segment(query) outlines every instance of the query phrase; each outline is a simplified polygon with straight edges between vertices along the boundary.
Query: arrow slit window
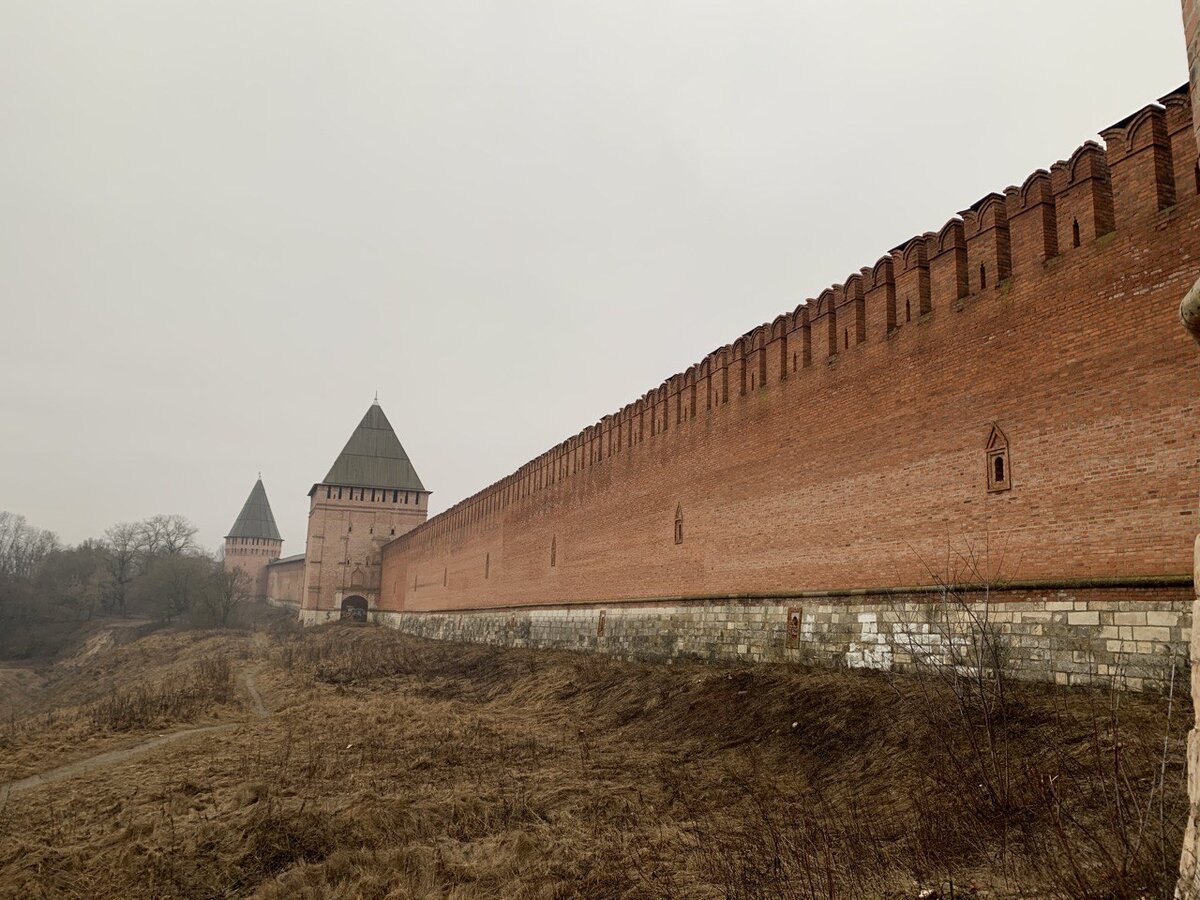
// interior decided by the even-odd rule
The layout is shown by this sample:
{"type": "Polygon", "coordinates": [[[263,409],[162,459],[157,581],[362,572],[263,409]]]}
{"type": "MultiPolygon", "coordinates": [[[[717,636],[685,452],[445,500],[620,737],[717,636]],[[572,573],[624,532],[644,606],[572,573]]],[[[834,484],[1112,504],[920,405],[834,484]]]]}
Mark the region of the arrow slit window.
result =
{"type": "Polygon", "coordinates": [[[1008,439],[997,426],[993,425],[990,432],[986,448],[987,474],[987,491],[992,492],[998,492],[1010,490],[1012,486],[1011,462],[1008,439]]]}

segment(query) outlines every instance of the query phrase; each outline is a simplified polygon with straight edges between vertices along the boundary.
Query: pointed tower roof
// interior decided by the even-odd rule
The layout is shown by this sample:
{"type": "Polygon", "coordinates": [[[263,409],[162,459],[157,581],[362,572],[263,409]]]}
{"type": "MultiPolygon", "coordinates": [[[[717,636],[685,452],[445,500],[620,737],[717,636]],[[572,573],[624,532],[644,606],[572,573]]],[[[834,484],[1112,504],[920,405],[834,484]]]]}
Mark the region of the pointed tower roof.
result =
{"type": "Polygon", "coordinates": [[[256,482],[243,506],[243,507],[227,537],[246,538],[262,538],[281,541],[282,537],[276,525],[261,477],[256,482]]]}
{"type": "Polygon", "coordinates": [[[376,400],[370,407],[322,482],[326,484],[424,491],[424,487],[390,423],[376,400]]]}

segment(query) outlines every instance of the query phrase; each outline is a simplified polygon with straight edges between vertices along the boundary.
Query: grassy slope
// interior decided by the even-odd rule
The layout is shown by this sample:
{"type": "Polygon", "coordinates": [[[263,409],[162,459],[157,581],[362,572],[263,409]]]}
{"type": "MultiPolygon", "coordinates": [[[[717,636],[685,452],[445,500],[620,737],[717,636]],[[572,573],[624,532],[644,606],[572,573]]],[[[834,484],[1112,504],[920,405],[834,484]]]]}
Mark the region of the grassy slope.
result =
{"type": "Polygon", "coordinates": [[[127,644],[105,641],[103,631],[94,636],[104,649],[95,650],[96,639],[82,651],[36,671],[37,685],[24,696],[20,713],[0,726],[0,784],[112,749],[127,746],[181,724],[202,725],[243,717],[249,703],[232,682],[219,692],[221,696],[183,697],[170,714],[150,714],[145,721],[128,724],[97,720],[98,704],[117,698],[137,699],[142,693],[160,690],[181,692],[194,684],[197,665],[221,655],[241,667],[257,653],[252,634],[233,632],[166,632],[154,633],[127,644]]]}
{"type": "MultiPolygon", "coordinates": [[[[1164,698],[1084,692],[1021,686],[1004,708],[1006,725],[988,727],[968,694],[965,705],[936,681],[768,667],[648,666],[573,654],[506,651],[422,642],[380,629],[333,626],[264,640],[234,633],[164,633],[94,656],[75,696],[60,682],[54,702],[92,701],[110,686],[152,681],[222,647],[242,668],[267,659],[257,681],[275,715],[254,719],[236,697],[195,715],[243,723],[160,749],[111,771],[15,795],[0,815],[0,897],[357,897],[914,897],[919,886],[975,883],[985,896],[1166,896],[1185,811],[1181,742],[1190,711],[1175,703],[1168,732],[1164,698]]],[[[69,728],[57,738],[31,730],[15,756],[24,767],[44,739],[47,754],[63,758],[80,751],[69,728]]],[[[78,706],[56,712],[61,723],[88,718],[78,706]]],[[[137,733],[93,734],[89,741],[133,739],[137,733]]]]}

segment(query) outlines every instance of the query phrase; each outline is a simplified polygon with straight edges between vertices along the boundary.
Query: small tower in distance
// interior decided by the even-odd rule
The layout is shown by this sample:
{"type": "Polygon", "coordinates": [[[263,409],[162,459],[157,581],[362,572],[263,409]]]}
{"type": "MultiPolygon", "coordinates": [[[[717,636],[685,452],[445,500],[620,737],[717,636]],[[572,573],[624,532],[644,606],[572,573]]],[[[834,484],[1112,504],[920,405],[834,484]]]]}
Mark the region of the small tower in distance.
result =
{"type": "Polygon", "coordinates": [[[427,518],[429,492],[424,487],[377,399],[366,413],[324,479],[311,488],[306,549],[305,580],[301,617],[307,625],[344,617],[364,622],[379,599],[382,545],[422,523],[427,518]]]}
{"type": "Polygon", "coordinates": [[[225,541],[224,563],[226,570],[241,568],[250,578],[249,592],[254,598],[265,598],[267,594],[268,565],[280,557],[283,542],[277,526],[260,476],[253,487],[225,541]]]}

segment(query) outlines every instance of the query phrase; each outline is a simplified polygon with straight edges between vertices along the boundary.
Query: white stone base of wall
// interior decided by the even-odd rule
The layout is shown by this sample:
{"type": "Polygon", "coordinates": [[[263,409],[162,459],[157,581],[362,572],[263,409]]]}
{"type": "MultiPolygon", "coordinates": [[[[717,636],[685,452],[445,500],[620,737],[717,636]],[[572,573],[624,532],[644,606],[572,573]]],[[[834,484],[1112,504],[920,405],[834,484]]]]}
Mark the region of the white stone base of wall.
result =
{"type": "MultiPolygon", "coordinates": [[[[331,622],[339,621],[341,617],[341,610],[308,610],[298,607],[299,613],[299,618],[302,625],[309,626],[324,624],[331,622]]],[[[377,615],[373,611],[372,616],[377,615]]]]}
{"type": "MultiPolygon", "coordinates": [[[[885,599],[874,602],[755,601],[541,608],[454,612],[395,612],[371,610],[370,620],[425,638],[512,647],[585,650],[624,658],[670,662],[679,659],[760,662],[795,662],[845,668],[912,671],[926,664],[975,668],[978,659],[996,660],[1014,676],[1066,685],[1115,683],[1133,690],[1188,690],[1191,603],[1171,600],[1078,600],[1065,593],[1047,592],[1035,599],[986,603],[936,599],[938,595],[917,595],[920,599],[885,599]]],[[[335,610],[301,611],[305,625],[336,621],[341,613],[335,610]]]]}
{"type": "Polygon", "coordinates": [[[267,596],[266,602],[273,607],[292,610],[298,613],[302,610],[299,603],[268,597],[267,596]]]}

